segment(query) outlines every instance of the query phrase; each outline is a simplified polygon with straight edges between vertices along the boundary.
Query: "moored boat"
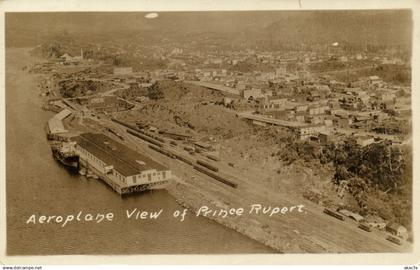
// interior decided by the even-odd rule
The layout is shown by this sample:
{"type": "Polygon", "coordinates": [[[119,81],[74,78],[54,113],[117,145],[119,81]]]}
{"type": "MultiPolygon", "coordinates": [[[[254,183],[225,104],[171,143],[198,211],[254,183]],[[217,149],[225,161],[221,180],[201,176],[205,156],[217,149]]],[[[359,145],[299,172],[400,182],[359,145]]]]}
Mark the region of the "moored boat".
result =
{"type": "Polygon", "coordinates": [[[59,142],[61,143],[53,144],[52,143],[51,148],[54,158],[61,163],[66,166],[77,169],[79,165],[79,156],[75,153],[74,148],[75,143],[73,142],[59,142]]]}

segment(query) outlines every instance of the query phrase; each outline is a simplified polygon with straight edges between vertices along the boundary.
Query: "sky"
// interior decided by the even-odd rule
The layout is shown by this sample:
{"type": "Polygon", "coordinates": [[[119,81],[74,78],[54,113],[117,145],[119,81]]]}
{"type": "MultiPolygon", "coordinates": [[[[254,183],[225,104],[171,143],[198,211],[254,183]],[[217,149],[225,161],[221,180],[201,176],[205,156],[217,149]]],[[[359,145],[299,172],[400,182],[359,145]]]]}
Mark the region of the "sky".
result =
{"type": "Polygon", "coordinates": [[[411,10],[389,10],[387,11],[264,11],[218,12],[157,12],[158,17],[151,19],[146,18],[147,13],[141,12],[68,12],[34,13],[6,13],[6,39],[14,41],[23,40],[30,42],[39,43],[44,36],[65,32],[79,34],[96,34],[144,32],[171,35],[199,32],[197,33],[213,32],[238,34],[239,33],[246,33],[253,38],[261,38],[256,33],[269,35],[282,36],[295,40],[309,38],[309,40],[341,38],[351,40],[372,40],[376,42],[402,42],[411,44],[412,22],[411,10]]]}

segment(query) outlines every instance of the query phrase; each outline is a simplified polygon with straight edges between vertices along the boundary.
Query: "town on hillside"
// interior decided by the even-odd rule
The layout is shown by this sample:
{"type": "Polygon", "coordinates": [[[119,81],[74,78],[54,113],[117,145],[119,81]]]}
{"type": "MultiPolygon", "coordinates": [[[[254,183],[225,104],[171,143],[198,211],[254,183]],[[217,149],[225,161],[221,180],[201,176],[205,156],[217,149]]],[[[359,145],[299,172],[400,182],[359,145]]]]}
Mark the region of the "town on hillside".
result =
{"type": "MultiPolygon", "coordinates": [[[[158,13],[154,16],[141,15],[121,17],[123,21],[145,26],[138,29],[130,27],[114,33],[115,27],[86,30],[76,23],[70,30],[57,29],[37,40],[28,53],[38,61],[23,68],[25,73],[38,76],[37,90],[44,110],[54,112],[45,126],[54,158],[83,177],[98,179],[122,196],[141,193],[151,189],[165,189],[185,207],[195,213],[203,204],[215,208],[230,209],[258,202],[264,205],[290,205],[302,203],[308,210],[304,223],[297,214],[268,218],[264,216],[235,217],[223,218],[215,215],[212,219],[281,252],[401,252],[410,249],[412,241],[412,168],[411,51],[410,13],[406,11],[336,12],[304,12],[300,15],[263,16],[258,12],[203,13],[199,17],[193,13],[158,13]]],[[[26,40],[13,39],[12,34],[6,41],[7,46],[25,44],[26,40]]],[[[105,13],[102,24],[114,17],[105,13]]]]}

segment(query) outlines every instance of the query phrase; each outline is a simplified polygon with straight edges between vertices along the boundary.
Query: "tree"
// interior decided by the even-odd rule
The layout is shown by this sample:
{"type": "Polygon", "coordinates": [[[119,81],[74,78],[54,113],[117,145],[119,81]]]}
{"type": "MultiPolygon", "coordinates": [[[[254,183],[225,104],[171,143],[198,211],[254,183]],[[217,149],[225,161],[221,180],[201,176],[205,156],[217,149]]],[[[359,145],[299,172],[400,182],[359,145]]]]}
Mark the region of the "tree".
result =
{"type": "Polygon", "coordinates": [[[164,94],[160,88],[158,84],[159,83],[154,83],[153,85],[148,88],[148,97],[153,100],[156,100],[164,98],[164,94]]]}

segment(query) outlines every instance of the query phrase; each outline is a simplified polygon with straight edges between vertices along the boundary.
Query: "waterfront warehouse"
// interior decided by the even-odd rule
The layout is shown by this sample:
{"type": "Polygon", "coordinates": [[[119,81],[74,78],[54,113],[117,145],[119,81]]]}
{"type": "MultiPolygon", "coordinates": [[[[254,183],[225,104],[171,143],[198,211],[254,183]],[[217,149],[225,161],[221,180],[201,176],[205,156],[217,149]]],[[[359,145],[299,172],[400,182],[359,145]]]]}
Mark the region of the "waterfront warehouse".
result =
{"type": "Polygon", "coordinates": [[[148,189],[158,188],[168,183],[172,176],[170,170],[164,166],[116,141],[103,134],[89,133],[85,133],[73,138],[77,142],[76,151],[79,156],[80,164],[95,172],[102,179],[116,191],[120,194],[125,194],[148,189]]]}

